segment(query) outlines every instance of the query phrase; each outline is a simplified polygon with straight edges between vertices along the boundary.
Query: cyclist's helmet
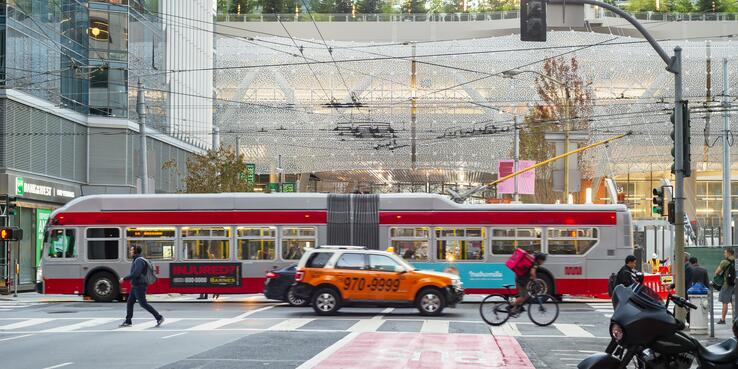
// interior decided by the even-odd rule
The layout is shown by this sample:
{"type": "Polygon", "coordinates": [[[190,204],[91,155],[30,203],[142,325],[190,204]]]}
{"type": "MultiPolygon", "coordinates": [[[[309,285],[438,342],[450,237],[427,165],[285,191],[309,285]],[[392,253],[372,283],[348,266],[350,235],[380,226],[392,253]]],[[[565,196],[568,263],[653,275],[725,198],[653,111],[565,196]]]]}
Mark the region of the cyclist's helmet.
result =
{"type": "Polygon", "coordinates": [[[541,252],[539,252],[534,254],[534,259],[537,261],[546,261],[547,255],[548,254],[541,252]]]}

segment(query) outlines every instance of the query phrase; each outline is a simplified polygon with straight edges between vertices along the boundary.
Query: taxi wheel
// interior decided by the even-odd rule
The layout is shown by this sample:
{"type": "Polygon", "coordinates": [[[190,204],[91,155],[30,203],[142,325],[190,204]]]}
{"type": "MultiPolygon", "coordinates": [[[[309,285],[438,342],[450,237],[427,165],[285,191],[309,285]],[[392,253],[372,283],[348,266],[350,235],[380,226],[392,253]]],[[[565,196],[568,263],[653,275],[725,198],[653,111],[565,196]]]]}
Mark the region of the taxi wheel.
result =
{"type": "Polygon", "coordinates": [[[341,297],[339,293],[335,290],[330,288],[321,288],[314,293],[312,300],[312,305],[315,312],[320,315],[331,315],[338,311],[340,307],[341,301],[341,297]]]}
{"type": "Polygon", "coordinates": [[[436,316],[441,314],[445,306],[445,299],[442,293],[436,289],[427,288],[421,291],[416,298],[416,306],[421,315],[436,316]]]}

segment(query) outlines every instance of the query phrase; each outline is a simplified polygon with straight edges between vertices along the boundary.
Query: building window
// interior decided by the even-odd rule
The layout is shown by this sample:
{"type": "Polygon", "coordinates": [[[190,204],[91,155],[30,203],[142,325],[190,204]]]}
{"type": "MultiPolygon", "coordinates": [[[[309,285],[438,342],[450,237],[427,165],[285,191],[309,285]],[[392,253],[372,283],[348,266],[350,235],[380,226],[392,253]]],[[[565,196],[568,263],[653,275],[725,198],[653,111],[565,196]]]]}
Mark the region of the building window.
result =
{"type": "Polygon", "coordinates": [[[194,260],[223,260],[230,259],[230,241],[231,229],[228,227],[181,227],[181,233],[182,241],[185,255],[185,259],[194,260]]]}
{"type": "Polygon", "coordinates": [[[512,254],[516,248],[521,248],[529,253],[540,252],[542,248],[542,230],[539,228],[494,228],[492,231],[492,254],[512,254]]]}
{"type": "Polygon", "coordinates": [[[317,242],[317,233],[315,227],[284,227],[282,230],[282,236],[281,245],[282,249],[281,253],[284,260],[299,260],[303,254],[306,248],[314,248],[317,242]]]}
{"type": "Polygon", "coordinates": [[[598,239],[598,228],[548,228],[548,253],[552,255],[583,255],[597,243],[598,239]]]}
{"type": "Polygon", "coordinates": [[[76,258],[75,237],[75,229],[52,229],[49,234],[48,239],[48,257],[53,258],[76,258]]]}
{"type": "Polygon", "coordinates": [[[90,260],[116,260],[119,258],[120,232],[119,228],[89,228],[86,230],[87,242],[87,258],[90,260]]]}
{"type": "Polygon", "coordinates": [[[174,256],[176,237],[175,239],[176,229],[173,227],[142,227],[136,228],[127,228],[126,233],[128,251],[128,259],[132,258],[131,248],[139,245],[142,249],[142,256],[151,260],[172,260],[174,256]]]}
{"type": "Polygon", "coordinates": [[[240,260],[274,260],[276,257],[276,227],[239,227],[237,230],[237,258],[240,260]]]}
{"type": "Polygon", "coordinates": [[[430,230],[426,227],[392,227],[390,230],[390,244],[394,249],[395,253],[407,260],[414,261],[423,261],[428,260],[430,237],[430,230]]]}
{"type": "Polygon", "coordinates": [[[472,261],[484,259],[484,240],[486,236],[485,228],[435,228],[437,252],[437,260],[456,261],[472,261]]]}

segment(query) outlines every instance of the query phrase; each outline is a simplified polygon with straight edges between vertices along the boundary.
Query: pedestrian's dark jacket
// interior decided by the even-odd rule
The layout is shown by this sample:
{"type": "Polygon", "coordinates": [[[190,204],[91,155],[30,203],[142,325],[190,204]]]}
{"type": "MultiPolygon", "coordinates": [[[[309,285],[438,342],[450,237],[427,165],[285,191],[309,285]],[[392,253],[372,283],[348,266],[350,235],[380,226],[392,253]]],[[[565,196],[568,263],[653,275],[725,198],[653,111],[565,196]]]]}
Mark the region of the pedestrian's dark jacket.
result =
{"type": "Polygon", "coordinates": [[[130,280],[133,286],[148,286],[148,285],[144,278],[144,274],[146,271],[147,266],[146,262],[142,259],[140,254],[134,254],[130,272],[123,280],[130,280]]]}
{"type": "Polygon", "coordinates": [[[687,262],[686,264],[685,262],[685,285],[687,289],[692,286],[694,282],[693,277],[693,270],[691,264],[687,262]]]}
{"type": "Polygon", "coordinates": [[[636,283],[635,271],[626,265],[624,265],[620,270],[617,275],[617,285],[624,285],[626,288],[636,283]]]}
{"type": "Polygon", "coordinates": [[[698,265],[692,265],[692,284],[698,283],[702,283],[704,286],[709,287],[710,285],[710,281],[708,275],[708,273],[706,269],[698,265]]]}

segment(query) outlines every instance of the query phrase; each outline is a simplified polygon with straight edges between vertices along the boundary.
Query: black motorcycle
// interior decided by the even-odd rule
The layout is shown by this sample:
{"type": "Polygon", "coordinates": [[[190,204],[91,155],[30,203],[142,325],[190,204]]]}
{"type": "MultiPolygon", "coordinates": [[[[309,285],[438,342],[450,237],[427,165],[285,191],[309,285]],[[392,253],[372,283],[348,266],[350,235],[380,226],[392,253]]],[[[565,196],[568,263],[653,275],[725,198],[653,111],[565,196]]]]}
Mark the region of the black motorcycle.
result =
{"type": "MultiPolygon", "coordinates": [[[[669,311],[669,302],[674,303],[677,307],[696,309],[694,305],[682,297],[670,294],[665,305],[656,293],[645,285],[636,284],[630,287],[619,286],[615,288],[613,296],[614,314],[611,319],[610,329],[611,341],[604,353],[595,353],[579,363],[578,369],[622,369],[632,367],[639,369],[689,369],[695,360],[699,369],[717,369],[738,368],[738,342],[735,337],[707,347],[683,331],[686,325],[675,317],[674,313],[669,311]]],[[[738,323],[734,323],[733,330],[738,337],[738,323]]]]}

